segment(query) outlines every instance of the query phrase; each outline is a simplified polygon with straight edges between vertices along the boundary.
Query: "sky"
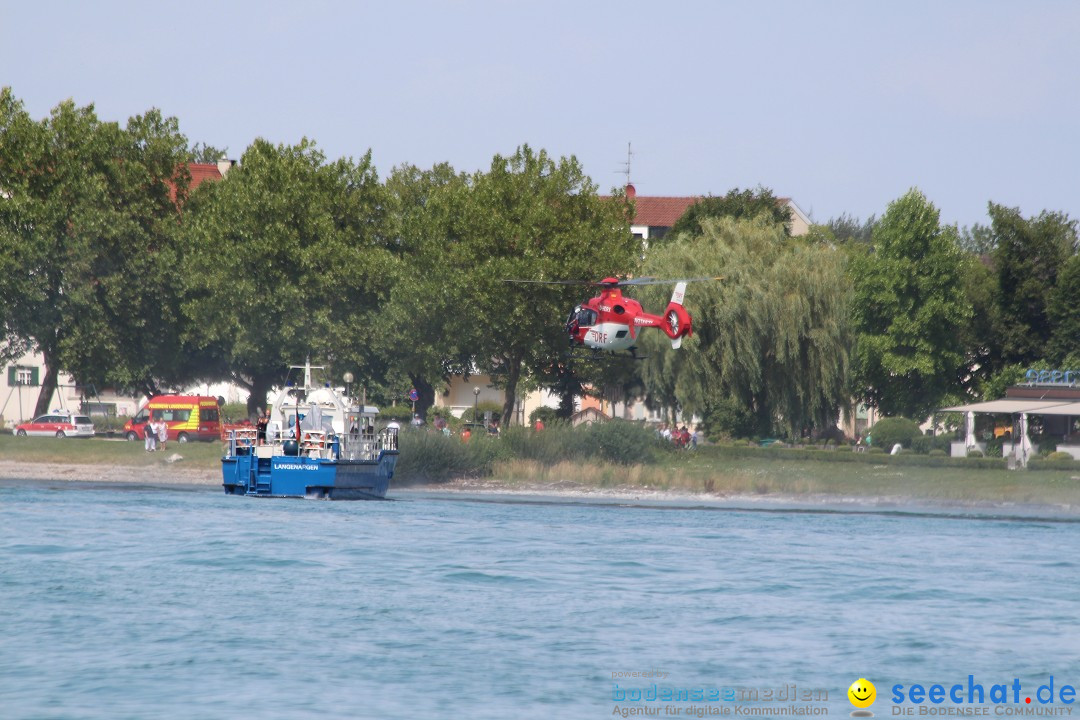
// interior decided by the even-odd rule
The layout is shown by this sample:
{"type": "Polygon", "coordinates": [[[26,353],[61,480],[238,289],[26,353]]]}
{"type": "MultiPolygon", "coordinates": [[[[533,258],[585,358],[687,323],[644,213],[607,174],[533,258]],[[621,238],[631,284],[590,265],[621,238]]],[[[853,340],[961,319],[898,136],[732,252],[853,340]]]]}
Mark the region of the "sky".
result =
{"type": "Polygon", "coordinates": [[[10,86],[33,118],[41,119],[66,98],[95,108],[99,118],[122,123],[154,107],[177,119],[188,140],[226,149],[237,160],[256,137],[287,145],[311,138],[330,159],[370,152],[381,177],[404,163],[426,168],[443,161],[466,173],[486,169],[496,154],[510,155],[523,143],[558,157],[574,155],[603,193],[624,183],[629,143],[630,177],[640,195],[720,195],[733,188],[764,186],[794,201],[818,223],[845,213],[865,220],[915,186],[923,191],[950,224],[986,223],[988,200],[1018,208],[1027,216],[1051,209],[1080,219],[1080,3],[1031,1],[786,2],[490,1],[278,2],[274,0],[110,1],[0,0],[0,86],[10,86]]]}

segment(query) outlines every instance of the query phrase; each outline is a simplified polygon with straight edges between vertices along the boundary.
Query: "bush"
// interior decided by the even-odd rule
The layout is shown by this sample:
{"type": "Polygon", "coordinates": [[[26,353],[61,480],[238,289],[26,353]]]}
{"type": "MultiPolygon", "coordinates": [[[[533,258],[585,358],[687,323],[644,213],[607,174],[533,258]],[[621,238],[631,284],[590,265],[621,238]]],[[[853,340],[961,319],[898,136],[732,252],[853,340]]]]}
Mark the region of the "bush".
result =
{"type": "Polygon", "coordinates": [[[500,419],[502,412],[502,405],[496,402],[487,401],[478,403],[475,408],[476,412],[474,418],[474,408],[471,407],[465,410],[462,416],[462,420],[469,422],[484,422],[485,414],[491,411],[493,419],[500,419]]]}
{"type": "Polygon", "coordinates": [[[703,412],[700,427],[710,441],[716,441],[726,437],[739,438],[753,437],[759,430],[755,416],[733,399],[727,399],[705,408],[703,412]]]}
{"type": "Polygon", "coordinates": [[[899,417],[882,419],[867,432],[872,438],[873,446],[879,447],[889,451],[897,442],[906,448],[910,448],[913,439],[921,435],[918,424],[911,420],[899,417]]]}
{"type": "Polygon", "coordinates": [[[400,454],[395,473],[395,480],[404,483],[442,481],[455,477],[484,475],[489,473],[495,461],[509,456],[507,450],[499,440],[478,434],[467,444],[459,438],[438,433],[421,431],[401,433],[399,441],[400,454]]]}
{"type": "Polygon", "coordinates": [[[919,435],[912,438],[910,444],[910,448],[914,453],[922,455],[928,455],[933,449],[933,438],[925,435],[919,435]]]}
{"type": "Polygon", "coordinates": [[[1045,454],[1050,454],[1056,452],[1059,440],[1058,436],[1040,433],[1031,436],[1031,441],[1038,446],[1040,455],[1045,454]]]}
{"type": "Polygon", "coordinates": [[[403,420],[407,422],[412,419],[413,413],[411,405],[391,405],[380,409],[378,417],[384,421],[396,420],[401,421],[403,420]]]}
{"type": "Polygon", "coordinates": [[[1046,460],[1051,461],[1071,461],[1075,458],[1069,453],[1065,452],[1054,451],[1049,454],[1046,458],[1046,460]]]}
{"type": "Polygon", "coordinates": [[[985,457],[983,452],[977,448],[972,448],[967,451],[966,457],[971,458],[981,458],[985,457]]]}
{"type": "Polygon", "coordinates": [[[529,413],[529,425],[533,426],[538,418],[547,426],[553,424],[557,419],[557,410],[546,406],[539,406],[529,413]]]}
{"type": "Polygon", "coordinates": [[[948,454],[944,449],[934,448],[929,451],[928,456],[931,457],[948,457],[948,454]]]}
{"type": "Polygon", "coordinates": [[[220,414],[223,421],[229,423],[235,423],[249,418],[246,403],[226,403],[220,407],[220,414]]]}

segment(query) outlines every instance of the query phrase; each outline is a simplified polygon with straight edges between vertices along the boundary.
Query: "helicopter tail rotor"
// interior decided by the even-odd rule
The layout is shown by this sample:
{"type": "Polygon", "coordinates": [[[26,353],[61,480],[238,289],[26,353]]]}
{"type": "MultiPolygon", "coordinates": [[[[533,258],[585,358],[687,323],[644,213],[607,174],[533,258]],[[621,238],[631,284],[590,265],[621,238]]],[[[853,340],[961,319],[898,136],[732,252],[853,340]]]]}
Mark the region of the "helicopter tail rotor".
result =
{"type": "Polygon", "coordinates": [[[681,280],[676,286],[665,312],[666,324],[661,327],[671,340],[673,349],[677,349],[681,346],[682,338],[692,334],[692,318],[682,305],[687,283],[681,280]]]}

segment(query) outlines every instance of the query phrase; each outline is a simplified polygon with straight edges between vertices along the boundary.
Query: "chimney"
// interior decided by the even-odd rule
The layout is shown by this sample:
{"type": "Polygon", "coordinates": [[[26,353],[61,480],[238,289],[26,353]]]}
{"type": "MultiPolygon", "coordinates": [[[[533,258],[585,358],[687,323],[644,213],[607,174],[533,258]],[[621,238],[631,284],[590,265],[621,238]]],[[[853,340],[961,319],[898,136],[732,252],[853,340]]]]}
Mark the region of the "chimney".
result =
{"type": "Polygon", "coordinates": [[[636,189],[633,184],[628,183],[625,188],[626,197],[629,199],[632,199],[636,197],[636,189]]]}
{"type": "Polygon", "coordinates": [[[236,160],[230,160],[223,156],[217,163],[218,171],[223,178],[229,170],[236,164],[236,160]]]}

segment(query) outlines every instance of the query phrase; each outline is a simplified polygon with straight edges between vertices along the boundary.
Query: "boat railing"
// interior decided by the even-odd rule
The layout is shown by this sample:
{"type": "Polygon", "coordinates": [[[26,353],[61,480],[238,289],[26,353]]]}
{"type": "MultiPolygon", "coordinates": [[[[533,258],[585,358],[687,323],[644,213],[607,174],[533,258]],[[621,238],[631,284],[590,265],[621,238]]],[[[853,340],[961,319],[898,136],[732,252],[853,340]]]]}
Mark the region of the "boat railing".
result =
{"type": "MultiPolygon", "coordinates": [[[[372,430],[353,432],[343,435],[336,435],[320,430],[302,430],[295,452],[304,457],[320,457],[329,459],[368,460],[375,461],[386,451],[398,452],[398,432],[396,428],[386,428],[377,433],[372,430]]],[[[228,452],[230,456],[254,454],[258,445],[260,457],[264,451],[273,456],[285,454],[285,442],[296,439],[294,433],[267,432],[265,445],[259,445],[256,429],[236,429],[228,431],[228,452]]]]}
{"type": "Polygon", "coordinates": [[[342,459],[357,460],[378,460],[383,451],[398,451],[397,430],[392,428],[386,428],[376,434],[373,430],[351,432],[343,438],[341,453],[342,459]]]}
{"type": "Polygon", "coordinates": [[[229,445],[229,455],[234,456],[241,454],[251,454],[250,448],[255,447],[257,440],[257,430],[253,428],[240,428],[229,431],[228,441],[229,445]]]}

